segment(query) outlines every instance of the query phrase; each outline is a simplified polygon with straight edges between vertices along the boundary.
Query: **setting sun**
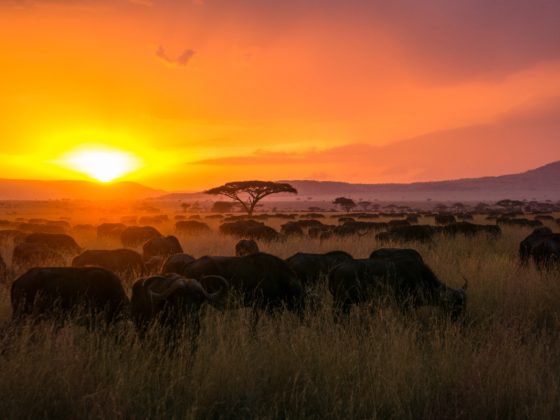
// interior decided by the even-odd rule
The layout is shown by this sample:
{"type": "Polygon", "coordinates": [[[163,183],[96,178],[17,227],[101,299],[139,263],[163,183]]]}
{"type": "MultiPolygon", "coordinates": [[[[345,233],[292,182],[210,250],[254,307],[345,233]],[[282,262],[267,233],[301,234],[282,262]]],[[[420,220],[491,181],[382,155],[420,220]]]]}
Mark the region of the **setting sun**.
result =
{"type": "Polygon", "coordinates": [[[85,174],[101,182],[110,182],[127,174],[133,171],[139,167],[140,163],[138,158],[127,152],[108,150],[80,150],[69,154],[62,160],[62,164],[72,169],[85,174]]]}

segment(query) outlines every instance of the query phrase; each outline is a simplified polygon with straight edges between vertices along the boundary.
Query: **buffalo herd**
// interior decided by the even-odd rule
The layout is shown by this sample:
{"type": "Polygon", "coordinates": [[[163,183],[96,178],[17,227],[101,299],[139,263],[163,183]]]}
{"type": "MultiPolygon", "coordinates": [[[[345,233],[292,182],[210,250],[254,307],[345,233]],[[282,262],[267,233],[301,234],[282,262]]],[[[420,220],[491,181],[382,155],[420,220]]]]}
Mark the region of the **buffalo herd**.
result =
{"type": "MultiPolygon", "coordinates": [[[[371,221],[357,213],[338,218],[339,224],[331,225],[310,217],[291,218],[277,231],[260,221],[233,217],[223,219],[219,232],[240,238],[235,247],[235,256],[204,256],[197,258],[185,253],[177,236],[165,236],[152,226],[128,226],[123,223],[104,223],[98,226],[82,225],[75,231],[95,233],[98,238],[119,241],[122,247],[113,249],[82,249],[68,233],[68,227],[62,224],[45,225],[48,229],[63,229],[55,232],[31,232],[15,229],[0,230],[0,241],[10,240],[13,244],[12,268],[0,257],[0,276],[6,280],[11,270],[18,275],[11,285],[13,324],[48,319],[61,323],[71,315],[86,319],[90,326],[112,326],[118,321],[131,320],[140,336],[144,337],[152,326],[158,326],[171,340],[183,326],[195,341],[199,333],[201,308],[207,304],[222,311],[235,307],[252,308],[252,327],[256,326],[261,313],[273,314],[286,310],[303,320],[307,309],[314,308],[322,284],[330,291],[334,321],[344,321],[353,305],[365,304],[372,308],[387,301],[404,311],[425,305],[439,307],[451,320],[459,320],[467,307],[467,281],[462,288],[451,287],[439,278],[415,249],[386,247],[373,251],[368,258],[358,259],[346,252],[336,250],[324,253],[297,253],[285,259],[260,251],[256,240],[267,241],[306,236],[312,239],[345,238],[374,234],[379,243],[433,242],[438,235],[484,235],[494,239],[502,233],[499,225],[537,227],[519,246],[519,261],[522,266],[533,262],[538,269],[550,269],[560,263],[560,235],[541,225],[544,217],[534,220],[499,217],[497,224],[481,225],[464,221],[470,218],[459,215],[435,214],[435,225],[420,225],[415,214],[387,222],[371,221]],[[131,297],[126,293],[127,285],[123,279],[136,279],[131,286],[131,297]]],[[[203,221],[178,220],[176,227],[177,235],[207,233],[211,229],[203,221]]]]}

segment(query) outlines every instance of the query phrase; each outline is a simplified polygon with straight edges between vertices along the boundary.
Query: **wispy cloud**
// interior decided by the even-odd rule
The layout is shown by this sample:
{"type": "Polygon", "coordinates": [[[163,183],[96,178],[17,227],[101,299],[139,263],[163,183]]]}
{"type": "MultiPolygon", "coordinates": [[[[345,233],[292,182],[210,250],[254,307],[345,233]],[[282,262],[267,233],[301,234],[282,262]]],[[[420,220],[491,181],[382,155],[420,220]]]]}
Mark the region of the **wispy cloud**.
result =
{"type": "Polygon", "coordinates": [[[170,57],[166,51],[165,51],[164,47],[160,45],[156,52],[156,56],[167,64],[173,66],[182,67],[186,67],[195,53],[195,51],[191,49],[187,49],[181,54],[174,58],[170,57]]]}

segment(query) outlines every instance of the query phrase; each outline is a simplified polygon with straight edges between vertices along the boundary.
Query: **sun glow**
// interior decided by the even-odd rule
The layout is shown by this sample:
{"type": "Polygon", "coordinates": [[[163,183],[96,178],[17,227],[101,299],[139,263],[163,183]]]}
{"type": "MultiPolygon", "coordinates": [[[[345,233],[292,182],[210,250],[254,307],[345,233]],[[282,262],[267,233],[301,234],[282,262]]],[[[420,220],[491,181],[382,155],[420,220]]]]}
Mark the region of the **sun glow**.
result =
{"type": "Polygon", "coordinates": [[[72,152],[63,158],[61,163],[65,166],[77,171],[85,174],[101,182],[107,183],[124,176],[140,167],[140,159],[130,153],[114,150],[81,150],[72,152]]]}

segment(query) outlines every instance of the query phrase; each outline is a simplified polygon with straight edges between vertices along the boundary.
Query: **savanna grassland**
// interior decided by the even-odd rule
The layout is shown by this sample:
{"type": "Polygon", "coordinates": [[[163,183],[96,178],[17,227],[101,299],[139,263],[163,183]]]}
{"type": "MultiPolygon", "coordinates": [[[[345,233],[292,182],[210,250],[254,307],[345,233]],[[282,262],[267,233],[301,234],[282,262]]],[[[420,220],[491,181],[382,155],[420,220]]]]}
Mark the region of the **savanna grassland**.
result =
{"type": "MultiPolygon", "coordinates": [[[[56,334],[48,323],[21,331],[17,336],[5,335],[0,342],[0,418],[30,418],[188,418],[295,418],[504,419],[560,419],[560,272],[540,273],[532,267],[519,268],[517,258],[518,243],[531,230],[504,226],[502,236],[496,240],[481,236],[474,238],[439,238],[434,245],[413,244],[442,281],[455,288],[463,284],[463,275],[469,279],[467,311],[462,323],[452,323],[435,308],[405,314],[389,307],[379,307],[373,317],[365,308],[356,308],[344,323],[333,323],[330,296],[325,285],[320,288],[324,303],[316,313],[308,313],[303,324],[291,313],[261,319],[255,334],[250,333],[249,310],[234,310],[223,313],[206,307],[197,354],[193,357],[187,344],[170,353],[155,330],[146,341],[139,341],[131,324],[120,325],[117,338],[70,323],[56,334]]],[[[284,258],[298,251],[321,252],[340,249],[362,259],[379,246],[372,235],[330,240],[295,239],[282,242],[261,244],[261,249],[284,258]]],[[[218,235],[214,221],[212,235],[180,238],[185,252],[194,255],[233,255],[235,239],[218,235]]],[[[89,248],[111,248],[118,245],[83,234],[74,236],[81,246],[89,248]]],[[[0,299],[0,322],[6,326],[11,315],[8,288],[2,288],[0,299]]],[[[164,233],[172,233],[172,223],[158,227],[164,233]]],[[[12,250],[5,243],[1,253],[7,257],[12,250]]],[[[277,227],[283,220],[271,220],[268,224],[277,227]]]]}

